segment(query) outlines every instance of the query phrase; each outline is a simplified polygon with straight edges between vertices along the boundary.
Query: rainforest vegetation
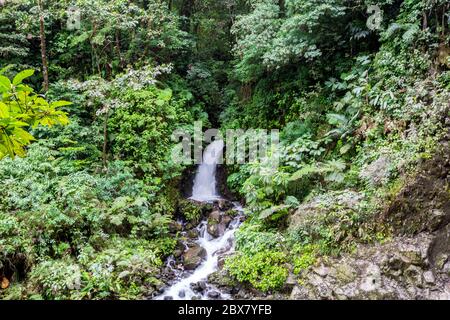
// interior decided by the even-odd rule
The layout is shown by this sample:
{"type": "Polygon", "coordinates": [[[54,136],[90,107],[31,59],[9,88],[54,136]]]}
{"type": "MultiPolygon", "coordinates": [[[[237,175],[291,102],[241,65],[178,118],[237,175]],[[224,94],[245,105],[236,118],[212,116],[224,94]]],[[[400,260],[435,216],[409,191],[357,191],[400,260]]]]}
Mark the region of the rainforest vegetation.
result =
{"type": "MultiPolygon", "coordinates": [[[[236,252],[225,259],[219,282],[268,298],[289,297],[293,288],[307,288],[312,270],[359,252],[360,248],[375,248],[404,239],[448,233],[436,260],[436,269],[421,267],[421,272],[432,270],[438,292],[448,292],[450,244],[449,132],[450,124],[450,2],[443,0],[27,0],[1,0],[0,11],[0,299],[150,299],[165,286],[164,263],[179,247],[178,219],[197,224],[202,211],[184,199],[185,179],[197,167],[179,163],[170,156],[176,143],[171,137],[175,130],[193,131],[195,121],[202,121],[203,129],[280,129],[280,162],[275,173],[271,168],[270,149],[261,161],[239,165],[224,165],[223,190],[245,206],[245,221],[236,233],[236,252]],[[448,289],[439,287],[442,278],[448,289]]],[[[411,279],[412,267],[397,277],[411,279]]]]}

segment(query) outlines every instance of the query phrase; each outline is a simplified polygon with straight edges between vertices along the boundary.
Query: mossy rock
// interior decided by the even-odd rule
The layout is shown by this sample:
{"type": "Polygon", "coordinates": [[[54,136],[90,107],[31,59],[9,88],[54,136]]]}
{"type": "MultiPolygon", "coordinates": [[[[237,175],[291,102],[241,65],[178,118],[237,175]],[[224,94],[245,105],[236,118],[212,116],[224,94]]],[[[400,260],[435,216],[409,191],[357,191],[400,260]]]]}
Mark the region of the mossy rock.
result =
{"type": "Polygon", "coordinates": [[[201,220],[202,214],[203,216],[202,206],[195,202],[190,200],[182,199],[178,201],[178,213],[187,221],[193,223],[197,223],[201,220]]]}

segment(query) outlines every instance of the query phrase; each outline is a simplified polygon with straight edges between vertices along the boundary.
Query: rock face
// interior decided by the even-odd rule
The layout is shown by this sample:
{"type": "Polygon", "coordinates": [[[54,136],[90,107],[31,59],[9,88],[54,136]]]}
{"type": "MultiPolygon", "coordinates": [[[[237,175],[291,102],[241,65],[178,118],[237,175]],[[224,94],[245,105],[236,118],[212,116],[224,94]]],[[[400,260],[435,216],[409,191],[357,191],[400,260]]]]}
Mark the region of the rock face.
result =
{"type": "MultiPolygon", "coordinates": [[[[444,268],[433,264],[430,254],[433,243],[433,236],[423,234],[413,238],[398,237],[383,245],[367,246],[360,246],[355,254],[348,255],[328,261],[320,267],[307,271],[302,278],[303,285],[295,286],[291,294],[291,299],[450,299],[450,289],[449,274],[444,268]],[[329,272],[321,272],[326,268],[329,272]]],[[[449,251],[445,255],[445,261],[449,260],[449,251]]]]}
{"type": "Polygon", "coordinates": [[[450,184],[450,147],[448,141],[442,151],[436,155],[429,161],[422,166],[420,173],[416,176],[414,180],[405,186],[386,210],[383,215],[384,222],[392,224],[397,234],[403,235],[412,234],[416,234],[420,232],[434,232],[446,226],[450,221],[450,195],[448,191],[450,184]]]}
{"type": "Polygon", "coordinates": [[[375,186],[379,186],[383,184],[388,180],[389,176],[389,170],[390,162],[387,156],[381,156],[375,161],[364,168],[361,172],[362,172],[360,176],[361,178],[365,179],[375,186]]]}
{"type": "MultiPolygon", "coordinates": [[[[450,147],[448,142],[444,142],[441,150],[431,159],[421,165],[418,175],[410,179],[394,199],[376,219],[383,225],[393,230],[391,239],[381,244],[358,245],[355,252],[345,254],[337,258],[329,258],[320,262],[315,266],[300,273],[301,281],[291,291],[291,299],[450,299],[450,195],[448,191],[450,187],[450,147]]],[[[323,213],[317,203],[311,201],[297,210],[290,219],[290,227],[306,224],[313,217],[323,213]]],[[[382,183],[388,163],[387,159],[379,159],[373,165],[371,178],[374,184],[382,183]]],[[[347,201],[342,201],[347,208],[353,205],[347,201]]],[[[354,199],[358,199],[357,194],[349,194],[354,199]]]]}
{"type": "Polygon", "coordinates": [[[206,250],[200,246],[198,245],[193,246],[195,247],[190,248],[183,254],[184,268],[187,270],[193,270],[198,267],[206,256],[206,250]]]}

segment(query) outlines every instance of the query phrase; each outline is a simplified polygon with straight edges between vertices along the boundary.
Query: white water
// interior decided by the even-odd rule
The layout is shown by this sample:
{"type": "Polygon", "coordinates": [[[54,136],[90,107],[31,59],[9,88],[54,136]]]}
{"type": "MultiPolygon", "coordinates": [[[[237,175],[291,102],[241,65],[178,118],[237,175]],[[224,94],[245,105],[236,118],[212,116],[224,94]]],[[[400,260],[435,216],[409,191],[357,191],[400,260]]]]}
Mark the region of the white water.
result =
{"type": "MultiPolygon", "coordinates": [[[[230,224],[225,232],[222,236],[215,239],[207,232],[207,220],[202,221],[197,228],[199,237],[196,243],[205,249],[207,254],[203,262],[192,272],[185,271],[176,268],[174,258],[168,258],[167,265],[176,275],[177,279],[174,284],[165,290],[163,294],[157,297],[157,299],[171,298],[174,299],[191,299],[195,297],[202,299],[208,299],[207,295],[209,291],[215,291],[220,293],[220,299],[228,299],[230,296],[221,292],[207,283],[207,289],[201,293],[197,293],[192,290],[191,285],[203,281],[207,280],[208,275],[218,270],[218,259],[220,254],[229,253],[234,250],[234,233],[241,222],[239,214],[230,224]]],[[[218,161],[222,155],[222,151],[224,145],[222,140],[218,140],[211,143],[206,149],[204,153],[203,162],[199,167],[194,182],[192,199],[198,201],[209,202],[220,198],[217,192],[215,174],[218,161]]],[[[239,204],[234,204],[234,209],[241,213],[242,209],[239,204]]]]}
{"type": "MultiPolygon", "coordinates": [[[[218,269],[218,261],[219,253],[222,254],[234,250],[233,239],[234,233],[240,221],[237,219],[232,221],[229,227],[222,237],[214,239],[210,236],[206,230],[206,221],[204,221],[196,228],[199,232],[199,238],[197,243],[205,249],[207,253],[206,257],[202,264],[190,274],[183,274],[183,272],[178,270],[173,269],[178,275],[179,279],[161,295],[157,299],[163,299],[166,297],[170,297],[176,300],[178,299],[189,300],[195,296],[201,299],[207,299],[207,292],[212,290],[218,292],[220,291],[207,284],[207,288],[202,294],[194,292],[191,287],[192,284],[207,280],[208,275],[214,272],[218,269]]],[[[220,299],[228,299],[229,295],[220,292],[220,299]]],[[[169,263],[174,263],[172,259],[169,263]]]]}
{"type": "Polygon", "coordinates": [[[220,158],[222,157],[224,144],[223,140],[215,140],[207,147],[203,155],[203,159],[202,163],[199,167],[194,181],[193,192],[191,199],[199,201],[210,201],[218,199],[219,197],[216,186],[216,176],[215,178],[216,168],[220,158]]]}

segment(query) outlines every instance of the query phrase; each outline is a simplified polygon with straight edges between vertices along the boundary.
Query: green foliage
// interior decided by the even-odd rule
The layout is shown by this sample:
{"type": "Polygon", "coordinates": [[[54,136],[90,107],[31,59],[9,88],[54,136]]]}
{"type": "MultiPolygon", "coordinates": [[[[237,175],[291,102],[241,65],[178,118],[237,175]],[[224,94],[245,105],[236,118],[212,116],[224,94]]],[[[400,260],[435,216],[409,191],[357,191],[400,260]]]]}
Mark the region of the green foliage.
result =
{"type": "Polygon", "coordinates": [[[115,298],[129,294],[141,294],[152,289],[144,287],[144,279],[152,279],[157,266],[161,263],[161,259],[171,253],[175,244],[175,239],[167,237],[171,217],[166,208],[163,198],[155,196],[151,187],[134,177],[132,171],[120,162],[111,163],[108,174],[101,176],[72,168],[70,159],[64,159],[64,154],[46,147],[43,141],[32,145],[27,158],[13,160],[4,158],[0,163],[1,172],[0,179],[4,186],[0,192],[1,240],[0,273],[17,272],[16,276],[31,269],[37,292],[46,298],[58,299],[67,298],[115,298]],[[66,273],[71,274],[72,267],[80,265],[80,272],[87,267],[88,262],[79,262],[83,258],[78,253],[89,248],[95,248],[86,259],[91,259],[90,265],[96,259],[116,259],[118,264],[116,268],[118,274],[106,274],[104,278],[91,280],[82,278],[80,292],[71,290],[66,281],[71,281],[66,273]],[[127,270],[138,275],[139,279],[132,278],[129,283],[117,277],[119,273],[127,270]],[[142,263],[132,257],[142,245],[142,263]],[[33,266],[38,261],[42,261],[37,268],[33,266]]]}
{"type": "Polygon", "coordinates": [[[141,298],[143,293],[149,291],[146,287],[159,282],[154,276],[162,263],[158,255],[158,250],[152,242],[141,240],[130,240],[115,238],[110,241],[107,247],[100,252],[89,246],[83,248],[76,261],[67,257],[60,260],[47,260],[35,266],[30,274],[30,285],[45,299],[132,299],[141,298]]]}
{"type": "Polygon", "coordinates": [[[0,65],[11,65],[0,71],[0,203],[0,276],[12,280],[9,288],[0,292],[2,298],[37,299],[143,299],[160,287],[162,261],[174,251],[178,239],[168,231],[175,213],[196,224],[207,210],[179,197],[179,185],[184,166],[173,162],[171,134],[176,128],[192,132],[193,120],[202,120],[207,127],[281,129],[279,150],[272,149],[255,163],[227,167],[230,189],[245,198],[247,220],[236,233],[236,255],[227,260],[226,269],[236,279],[265,292],[283,287],[289,269],[300,275],[323,256],[352,250],[358,244],[384,240],[389,233],[376,219],[382,207],[397,195],[403,184],[403,176],[415,175],[420,162],[431,157],[448,131],[449,55],[448,1],[380,0],[376,3],[383,11],[383,20],[378,31],[367,28],[367,7],[372,1],[315,0],[143,1],[139,0],[45,1],[43,11],[51,87],[44,97],[33,90],[43,79],[29,69],[41,69],[40,27],[34,0],[6,1],[0,10],[0,65]],[[82,12],[80,29],[67,29],[67,7],[74,5],[82,12]]]}
{"type": "Polygon", "coordinates": [[[259,252],[263,252],[273,250],[279,250],[282,248],[282,244],[284,240],[282,235],[276,233],[270,232],[265,231],[261,225],[249,223],[245,223],[236,233],[236,246],[238,251],[246,255],[251,256],[259,252]]]}
{"type": "Polygon", "coordinates": [[[328,36],[326,32],[321,32],[323,18],[330,20],[343,15],[345,8],[341,6],[335,1],[318,4],[313,1],[289,1],[283,2],[283,8],[278,1],[268,0],[264,1],[251,1],[253,11],[247,15],[240,16],[233,28],[233,32],[238,38],[235,49],[242,58],[237,65],[236,71],[239,79],[246,83],[264,74],[264,68],[278,68],[288,63],[293,58],[313,59],[321,55],[318,45],[325,41],[319,37],[328,36]]]}
{"type": "Polygon", "coordinates": [[[178,210],[186,220],[187,221],[195,223],[198,223],[202,215],[202,210],[200,206],[188,200],[180,200],[178,203],[178,210]]]}
{"type": "Polygon", "coordinates": [[[154,88],[143,91],[126,91],[122,99],[124,107],[118,108],[111,116],[109,122],[109,128],[114,134],[112,141],[112,153],[122,159],[131,160],[144,172],[152,175],[156,175],[160,169],[159,165],[166,157],[172,145],[171,138],[171,134],[177,127],[181,123],[190,119],[190,115],[184,108],[183,101],[171,100],[172,94],[170,90],[162,90],[154,88]]]}
{"type": "Polygon", "coordinates": [[[293,223],[290,227],[289,234],[289,241],[303,245],[318,245],[313,249],[320,249],[321,254],[331,254],[336,255],[343,251],[349,251],[353,249],[357,242],[362,242],[366,243],[371,241],[375,238],[374,225],[371,220],[374,216],[374,212],[378,209],[376,205],[365,199],[360,195],[346,191],[321,195],[315,199],[314,210],[309,214],[305,214],[304,218],[297,223],[293,223]]]}
{"type": "Polygon", "coordinates": [[[275,251],[267,251],[265,252],[259,252],[250,256],[243,254],[238,254],[226,260],[225,267],[230,273],[234,277],[241,282],[248,282],[255,288],[265,292],[272,290],[280,289],[286,280],[288,273],[287,269],[285,265],[286,261],[286,257],[284,253],[275,251]]]}
{"type": "Polygon", "coordinates": [[[298,274],[304,270],[308,269],[310,266],[314,265],[317,260],[318,250],[317,246],[309,244],[305,245],[295,244],[292,250],[294,273],[298,274]]]}
{"type": "Polygon", "coordinates": [[[313,165],[307,165],[302,168],[294,173],[289,179],[293,181],[315,174],[323,175],[325,181],[330,182],[334,182],[338,183],[343,182],[344,178],[343,172],[346,167],[345,163],[339,160],[330,160],[325,163],[317,163],[313,165]]]}
{"type": "Polygon", "coordinates": [[[65,101],[58,101],[50,103],[34,92],[32,88],[22,83],[23,80],[33,75],[34,70],[24,70],[15,75],[12,81],[0,72],[0,92],[1,96],[0,105],[0,159],[8,155],[13,158],[17,155],[22,157],[26,155],[25,147],[29,145],[35,139],[29,132],[30,128],[35,128],[40,125],[45,126],[52,126],[56,124],[66,125],[69,121],[67,115],[64,111],[59,110],[60,107],[70,105],[70,103],[65,101]]]}
{"type": "MultiPolygon", "coordinates": [[[[75,76],[83,79],[95,74],[107,78],[119,73],[129,65],[139,65],[149,57],[156,59],[161,62],[167,61],[176,52],[187,50],[193,45],[186,32],[179,29],[179,17],[168,10],[167,4],[162,1],[154,0],[145,2],[120,0],[109,1],[103,0],[88,1],[84,0],[63,0],[58,2],[49,1],[44,3],[44,12],[45,22],[49,44],[50,78],[66,79],[75,76]],[[67,9],[74,6],[80,11],[81,22],[79,29],[72,29],[67,27],[69,16],[67,9]]],[[[32,0],[23,1],[8,1],[3,5],[0,15],[0,21],[11,21],[11,27],[0,33],[17,37],[4,49],[8,63],[13,63],[18,60],[16,56],[25,56],[28,52],[23,50],[30,46],[32,52],[39,51],[39,19],[36,19],[36,2],[32,0]],[[24,44],[26,36],[31,43],[24,44]],[[24,52],[13,50],[18,47],[24,52]]],[[[39,55],[33,53],[33,59],[26,64],[39,65],[39,55]]]]}

